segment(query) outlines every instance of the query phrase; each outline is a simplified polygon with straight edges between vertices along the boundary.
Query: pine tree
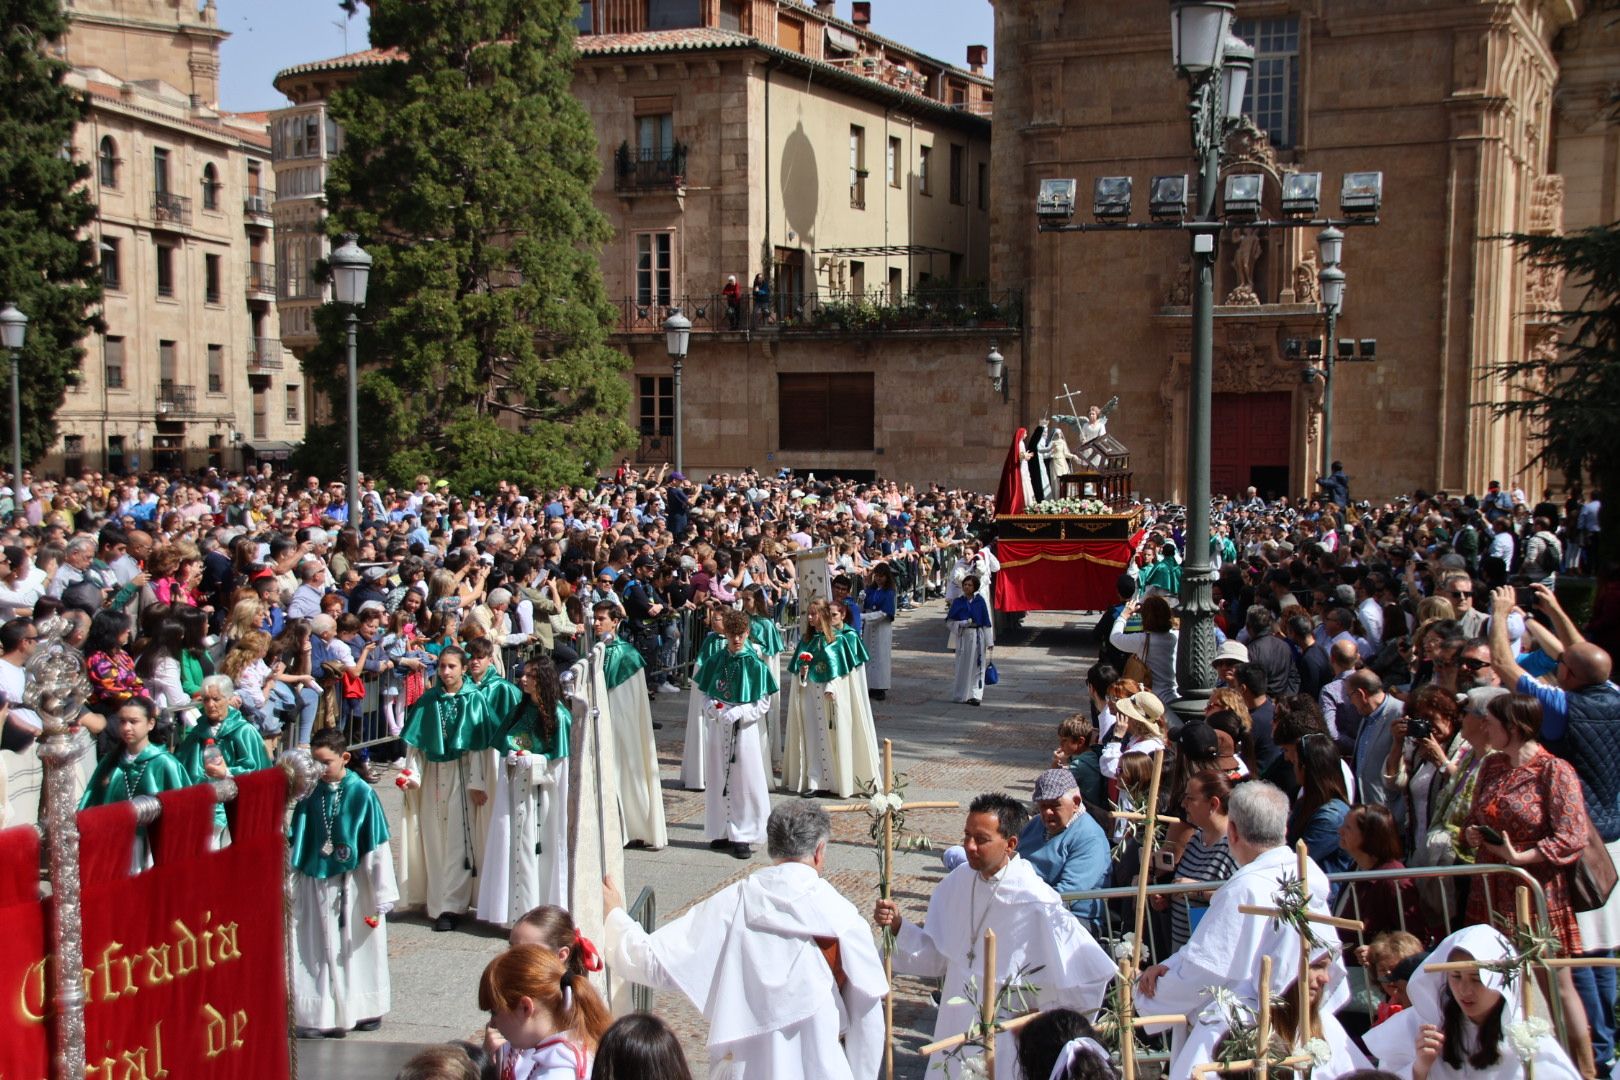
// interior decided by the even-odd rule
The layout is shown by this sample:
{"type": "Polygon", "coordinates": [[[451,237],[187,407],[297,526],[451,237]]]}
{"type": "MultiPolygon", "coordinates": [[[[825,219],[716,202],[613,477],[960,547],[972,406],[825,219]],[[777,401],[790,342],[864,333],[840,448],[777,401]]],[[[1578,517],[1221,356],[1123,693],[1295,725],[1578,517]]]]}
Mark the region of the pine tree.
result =
{"type": "MultiPolygon", "coordinates": [[[[399,51],[396,62],[364,69],[354,82],[333,95],[330,107],[347,140],[328,180],[331,236],[354,232],[375,260],[359,340],[361,364],[362,465],[403,480],[418,472],[450,477],[460,488],[489,487],[502,478],[547,485],[582,479],[629,442],[627,358],[606,344],[615,313],[604,292],[596,255],[611,231],[590,196],[599,170],[594,132],[584,108],[571,94],[577,0],[375,0],[370,13],[371,45],[399,51]]],[[[346,382],[343,312],[327,309],[319,317],[323,341],[305,364],[339,402],[346,382]]],[[[310,448],[342,446],[342,439],[311,434],[310,448]]]]}
{"type": "Polygon", "coordinates": [[[1620,567],[1620,456],[1613,452],[1614,426],[1620,414],[1620,222],[1561,235],[1517,235],[1511,238],[1526,260],[1534,265],[1561,268],[1569,285],[1585,291],[1581,306],[1557,314],[1565,339],[1560,348],[1492,366],[1492,377],[1504,379],[1517,388],[1514,398],[1490,406],[1496,416],[1515,415],[1529,419],[1538,448],[1537,459],[1578,483],[1584,476],[1604,495],[1597,561],[1600,566],[1620,567]]]}
{"type": "MultiPolygon", "coordinates": [[[[59,0],[0,0],[0,86],[4,87],[5,104],[0,109],[0,305],[13,301],[30,319],[19,365],[23,453],[25,462],[38,460],[55,440],[55,414],[83,356],[82,340],[89,331],[103,327],[94,309],[101,298],[100,279],[87,229],[97,212],[83,183],[89,176],[89,166],[72,158],[73,129],[88,115],[88,98],[63,83],[70,66],[51,55],[67,28],[59,0]]],[[[8,385],[0,393],[6,468],[10,467],[10,397],[8,385]]],[[[9,356],[0,356],[0,379],[9,380],[9,356]]]]}

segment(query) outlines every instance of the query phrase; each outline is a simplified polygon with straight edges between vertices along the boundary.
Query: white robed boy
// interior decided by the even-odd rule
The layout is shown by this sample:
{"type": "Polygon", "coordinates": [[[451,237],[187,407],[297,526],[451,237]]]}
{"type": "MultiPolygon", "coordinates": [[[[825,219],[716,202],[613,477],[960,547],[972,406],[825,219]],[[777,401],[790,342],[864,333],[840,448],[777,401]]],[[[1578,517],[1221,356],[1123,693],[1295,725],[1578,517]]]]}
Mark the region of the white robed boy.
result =
{"type": "Polygon", "coordinates": [[[706,725],[706,769],[709,781],[705,793],[705,835],[714,850],[728,850],[738,859],[751,858],[753,845],[764,841],[770,807],[767,757],[760,744],[762,725],[778,687],[765,660],[751,640],[750,618],[740,610],[728,609],[722,614],[726,648],[709,658],[696,679],[705,696],[703,709],[706,725]]]}
{"type": "MultiPolygon", "coordinates": [[[[933,892],[922,927],[903,920],[894,900],[878,900],[874,915],[877,924],[895,933],[894,972],[942,978],[941,1001],[934,1031],[936,1039],[967,1032],[977,1018],[973,1000],[982,1000],[984,931],[993,930],[997,936],[996,990],[1022,969],[1035,1009],[1065,1007],[1090,1015],[1102,1005],[1106,989],[1116,971],[1114,963],[1029,863],[1017,856],[1018,837],[1030,817],[1023,803],[1005,794],[978,795],[970,805],[964,832],[965,862],[953,869],[933,892]]],[[[996,1040],[998,1061],[1016,1060],[1015,1035],[1003,1032],[996,1040]]],[[[961,1070],[961,1058],[946,1056],[932,1062],[954,1080],[961,1070]]]]}
{"type": "Polygon", "coordinates": [[[731,1080],[874,1080],[881,1068],[886,1045],[882,1001],[889,989],[871,932],[857,910],[820,876],[832,830],[828,814],[812,801],[792,800],[774,808],[767,823],[767,849],[775,864],[729,886],[650,936],[626,913],[622,896],[611,878],[604,880],[605,946],[608,963],[616,974],[654,989],[679,989],[707,1017],[710,1077],[731,1080]]]}
{"type": "Polygon", "coordinates": [[[624,611],[612,601],[601,601],[593,606],[593,630],[604,646],[602,657],[607,694],[604,724],[612,731],[622,821],[627,842],[655,850],[668,844],[666,822],[662,800],[662,785],[642,656],[632,645],[618,636],[618,629],[624,611]]]}

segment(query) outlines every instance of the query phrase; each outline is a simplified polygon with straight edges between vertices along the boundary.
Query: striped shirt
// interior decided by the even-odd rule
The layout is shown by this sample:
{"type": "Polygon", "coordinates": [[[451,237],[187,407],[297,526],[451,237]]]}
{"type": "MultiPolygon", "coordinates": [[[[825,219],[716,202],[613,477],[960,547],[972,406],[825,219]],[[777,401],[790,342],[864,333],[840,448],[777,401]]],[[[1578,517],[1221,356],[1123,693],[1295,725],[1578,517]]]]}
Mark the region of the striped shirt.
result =
{"type": "MultiPolygon", "coordinates": [[[[1175,870],[1175,878],[1217,882],[1222,882],[1231,877],[1237,867],[1229,851],[1227,838],[1223,835],[1215,844],[1205,844],[1201,831],[1196,831],[1188,841],[1175,870]]],[[[1195,898],[1191,893],[1172,897],[1172,950],[1178,950],[1186,944],[1191,934],[1189,908],[1204,909],[1208,907],[1207,900],[1195,898]]]]}

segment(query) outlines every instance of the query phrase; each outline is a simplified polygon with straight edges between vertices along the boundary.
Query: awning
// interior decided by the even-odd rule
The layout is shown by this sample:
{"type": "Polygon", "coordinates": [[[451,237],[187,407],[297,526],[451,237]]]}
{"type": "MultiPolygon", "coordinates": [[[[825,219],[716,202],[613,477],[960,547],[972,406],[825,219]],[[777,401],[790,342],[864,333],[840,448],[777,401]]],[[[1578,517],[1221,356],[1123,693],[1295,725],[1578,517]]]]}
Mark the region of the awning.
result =
{"type": "Polygon", "coordinates": [[[859,51],[859,39],[850,32],[828,24],[825,28],[827,45],[834,50],[853,54],[859,51]]]}
{"type": "Polygon", "coordinates": [[[292,451],[296,449],[298,444],[284,441],[257,441],[250,444],[244,444],[244,450],[259,460],[283,461],[288,459],[292,451]]]}

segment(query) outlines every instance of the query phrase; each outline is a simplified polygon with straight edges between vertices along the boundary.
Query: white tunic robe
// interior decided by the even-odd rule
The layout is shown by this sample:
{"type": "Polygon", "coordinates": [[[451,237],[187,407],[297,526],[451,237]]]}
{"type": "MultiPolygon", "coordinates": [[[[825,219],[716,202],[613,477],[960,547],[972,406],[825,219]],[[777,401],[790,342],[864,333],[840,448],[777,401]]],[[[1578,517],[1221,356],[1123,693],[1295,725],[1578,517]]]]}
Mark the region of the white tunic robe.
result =
{"type": "Polygon", "coordinates": [[[696,682],[697,671],[695,668],[690,692],[681,765],[681,787],[687,790],[702,791],[706,789],[706,747],[707,721],[703,708],[706,696],[696,682]]]}
{"type": "Polygon", "coordinates": [[[644,671],[638,670],[635,674],[608,692],[602,723],[612,732],[621,813],[627,841],[640,841],[652,850],[661,849],[668,844],[666,823],[662,799],[662,784],[644,671]]]}
{"type": "Polygon", "coordinates": [[[863,666],[824,684],[808,681],[802,685],[792,676],[787,716],[786,747],[783,769],[783,787],[804,794],[820,790],[830,790],[843,799],[850,797],[880,772],[875,726],[867,693],[863,666]]]}
{"type": "MultiPolygon", "coordinates": [[[[1195,1065],[1213,1060],[1214,1049],[1227,1028],[1223,1012],[1212,1004],[1211,987],[1225,987],[1250,1008],[1258,1007],[1261,957],[1274,957],[1271,993],[1279,997],[1298,975],[1299,937],[1293,930],[1270,918],[1241,914],[1239,905],[1273,906],[1282,879],[1297,875],[1297,854],[1283,846],[1268,850],[1240,868],[1214,893],[1207,910],[1186,945],[1166,959],[1167,971],[1160,975],[1153,995],[1138,994],[1137,1013],[1179,1013],[1188,1016],[1190,1024],[1162,1025],[1149,1031],[1172,1030],[1172,1057],[1168,1080],[1189,1080],[1195,1065]]],[[[1309,911],[1328,915],[1329,881],[1313,861],[1306,866],[1311,898],[1309,911]]]]}
{"type": "Polygon", "coordinates": [[[521,752],[502,758],[495,768],[496,782],[488,833],[484,844],[477,907],[478,918],[507,928],[532,908],[545,905],[568,906],[567,814],[568,798],[568,760],[521,752]]]}
{"type": "Polygon", "coordinates": [[[364,920],[377,916],[380,906],[392,906],[399,898],[391,852],[386,843],[362,856],[356,869],[338,877],[320,879],[294,873],[294,925],[293,992],[295,1025],[322,1030],[349,1029],[362,1021],[383,1016],[390,1010],[391,986],[388,966],[387,921],[380,918],[374,928],[364,920]]]}
{"type": "Polygon", "coordinates": [[[765,756],[760,747],[761,720],[769,713],[769,697],[750,704],[729,705],[706,696],[704,706],[706,737],[707,769],[711,782],[705,793],[705,839],[747,844],[764,843],[766,820],[770,814],[769,779],[765,756]]]}
{"type": "Polygon", "coordinates": [[[869,688],[887,691],[892,687],[892,660],[893,620],[885,611],[871,611],[863,614],[862,634],[869,658],[865,665],[869,688]]]}
{"type": "Polygon", "coordinates": [[[476,839],[477,826],[468,792],[490,792],[491,784],[486,771],[488,752],[470,752],[451,762],[428,762],[419,749],[410,746],[407,753],[407,768],[421,777],[421,786],[404,791],[401,833],[402,869],[399,888],[405,905],[423,905],[430,919],[446,913],[459,916],[472,908],[476,899],[477,871],[483,852],[476,839]]]}
{"type": "Polygon", "coordinates": [[[619,908],[606,921],[605,944],[607,960],[615,974],[657,989],[678,989],[709,1018],[710,1077],[731,1080],[874,1080],[882,1067],[885,1038],[882,1002],[888,987],[869,925],[855,908],[809,866],[791,861],[763,869],[717,893],[650,936],[619,908]],[[816,938],[836,938],[847,983],[840,992],[816,938]]]}
{"type": "Polygon", "coordinates": [[[993,629],[989,627],[975,627],[963,619],[952,622],[952,629],[957,635],[954,679],[950,699],[958,703],[970,700],[983,701],[985,669],[989,661],[988,651],[994,642],[993,629]]]}
{"type": "MultiPolygon", "coordinates": [[[[1067,1007],[1089,1015],[1102,1005],[1106,988],[1117,970],[1115,964],[1026,860],[1015,855],[993,881],[986,881],[966,862],[953,869],[933,892],[923,927],[904,922],[897,938],[893,960],[894,972],[943,978],[939,1011],[934,1031],[935,1039],[966,1032],[976,1019],[976,1009],[966,1000],[970,980],[977,996],[983,973],[983,931],[994,930],[997,938],[997,991],[1019,968],[1042,968],[1024,978],[1036,988],[1033,995],[1035,1008],[1067,1007]]],[[[1016,1061],[1015,1034],[1004,1033],[997,1037],[997,1062],[1016,1061]]],[[[959,1068],[958,1058],[941,1056],[929,1064],[955,1079],[959,1068]]]]}

